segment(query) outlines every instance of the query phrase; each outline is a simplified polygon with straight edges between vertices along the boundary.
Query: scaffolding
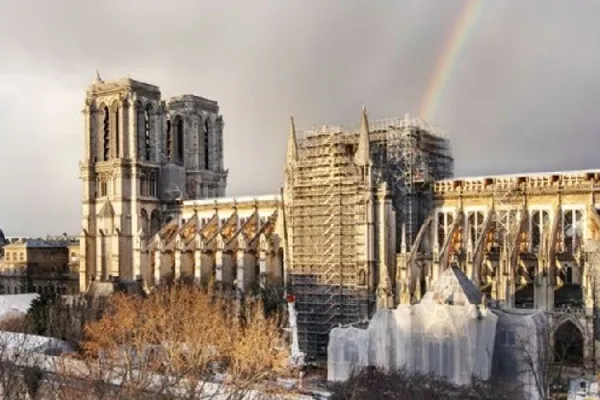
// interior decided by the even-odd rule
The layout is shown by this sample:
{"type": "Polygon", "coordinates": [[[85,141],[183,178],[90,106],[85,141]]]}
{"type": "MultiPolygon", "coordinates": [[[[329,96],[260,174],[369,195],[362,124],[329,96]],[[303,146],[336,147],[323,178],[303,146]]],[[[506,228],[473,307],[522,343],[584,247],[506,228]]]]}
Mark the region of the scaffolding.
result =
{"type": "Polygon", "coordinates": [[[291,283],[297,299],[299,345],[302,351],[316,357],[325,356],[329,332],[334,325],[350,323],[367,316],[367,291],[360,288],[357,249],[365,244],[357,227],[364,223],[364,213],[360,212],[361,195],[364,191],[358,168],[354,163],[355,141],[351,135],[343,133],[340,127],[325,127],[317,131],[307,132],[298,137],[298,157],[295,163],[293,178],[288,188],[288,208],[287,217],[291,235],[292,269],[290,275],[291,283]]]}
{"type": "MultiPolygon", "coordinates": [[[[411,118],[407,113],[403,119],[389,119],[375,122],[371,127],[371,131],[385,133],[385,158],[385,164],[375,165],[393,189],[393,204],[397,213],[396,227],[400,230],[404,224],[407,244],[412,244],[420,227],[429,213],[432,206],[432,198],[431,185],[434,181],[453,177],[454,166],[449,139],[444,131],[433,127],[426,122],[416,118],[411,118]]],[[[397,239],[401,240],[400,232],[397,232],[397,239]]]]}
{"type": "Polygon", "coordinates": [[[385,179],[393,191],[393,204],[397,212],[396,237],[400,240],[400,230],[405,224],[408,243],[412,243],[413,235],[428,213],[431,206],[427,196],[427,185],[434,180],[452,177],[453,163],[448,139],[421,120],[406,118],[376,121],[370,125],[369,136],[374,182],[366,179],[365,170],[355,163],[355,154],[358,147],[359,128],[344,128],[340,126],[326,126],[296,134],[297,156],[286,179],[286,228],[290,258],[289,279],[296,296],[298,335],[301,352],[321,358],[326,355],[329,331],[339,324],[348,324],[369,318],[374,297],[372,270],[366,266],[365,254],[367,235],[367,199],[379,182],[385,179]]]}

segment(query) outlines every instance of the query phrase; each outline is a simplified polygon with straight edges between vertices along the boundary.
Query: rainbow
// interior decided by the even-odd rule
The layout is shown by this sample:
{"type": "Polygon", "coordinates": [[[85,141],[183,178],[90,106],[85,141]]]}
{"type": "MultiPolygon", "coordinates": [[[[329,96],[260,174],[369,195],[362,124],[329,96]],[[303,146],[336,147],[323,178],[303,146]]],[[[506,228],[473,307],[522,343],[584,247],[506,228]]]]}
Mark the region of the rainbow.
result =
{"type": "Polygon", "coordinates": [[[421,103],[419,111],[419,116],[426,121],[433,117],[443,93],[444,88],[458,57],[459,53],[466,41],[483,4],[483,0],[468,0],[453,26],[450,34],[443,47],[443,51],[437,59],[426,90],[421,103]]]}

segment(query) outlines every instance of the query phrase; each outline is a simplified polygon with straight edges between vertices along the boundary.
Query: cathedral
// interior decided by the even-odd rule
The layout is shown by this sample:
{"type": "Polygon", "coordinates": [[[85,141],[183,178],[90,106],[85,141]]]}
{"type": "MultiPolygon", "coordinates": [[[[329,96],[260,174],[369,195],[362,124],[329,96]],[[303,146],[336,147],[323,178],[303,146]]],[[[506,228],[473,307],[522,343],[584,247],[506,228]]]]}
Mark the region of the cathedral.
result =
{"type": "Polygon", "coordinates": [[[80,256],[80,287],[85,291],[92,281],[106,281],[113,277],[129,280],[144,279],[145,268],[139,249],[167,223],[180,215],[180,202],[190,199],[221,197],[225,195],[227,176],[223,163],[223,119],[217,102],[193,95],[182,95],[163,100],[159,87],[129,79],[104,82],[98,74],[87,91],[83,113],[85,124],[85,150],[80,166],[83,194],[82,232],[80,256]]]}
{"type": "MultiPolygon", "coordinates": [[[[225,197],[228,173],[223,164],[223,121],[217,102],[193,95],[184,95],[162,100],[159,87],[129,79],[105,82],[98,76],[87,91],[85,105],[85,153],[80,166],[83,185],[83,207],[79,278],[81,291],[87,291],[95,282],[138,281],[146,291],[177,278],[197,282],[218,281],[244,291],[256,283],[270,280],[294,294],[298,316],[298,334],[301,350],[316,357],[325,355],[330,330],[337,325],[367,321],[377,309],[417,302],[447,268],[460,268],[488,298],[506,308],[533,308],[546,310],[552,318],[554,341],[569,339],[575,363],[589,365],[600,358],[595,352],[596,266],[600,259],[600,170],[460,178],[454,178],[454,163],[449,140],[442,132],[411,116],[370,122],[364,108],[354,127],[326,126],[301,132],[290,119],[285,170],[280,193],[250,197],[225,197]]],[[[564,349],[567,344],[557,342],[554,347],[564,349]]]]}

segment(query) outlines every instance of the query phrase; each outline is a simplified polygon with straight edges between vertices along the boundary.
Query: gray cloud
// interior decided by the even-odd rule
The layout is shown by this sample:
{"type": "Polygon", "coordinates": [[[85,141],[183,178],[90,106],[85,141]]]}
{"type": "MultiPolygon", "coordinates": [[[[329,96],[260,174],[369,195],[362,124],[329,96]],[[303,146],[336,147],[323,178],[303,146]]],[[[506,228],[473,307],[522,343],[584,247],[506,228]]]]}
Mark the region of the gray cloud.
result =
{"type": "MultiPolygon", "coordinates": [[[[229,195],[276,192],[281,184],[288,116],[294,115],[300,129],[324,123],[356,124],[362,103],[368,105],[372,119],[417,113],[434,65],[465,2],[329,0],[287,1],[188,1],[108,0],[92,3],[79,0],[29,0],[15,1],[0,0],[0,213],[0,227],[8,234],[78,233],[81,191],[77,171],[83,143],[82,107],[84,92],[97,67],[106,80],[126,76],[160,85],[165,96],[191,92],[220,101],[225,120],[226,165],[230,170],[229,195]]],[[[593,0],[566,3],[560,0],[486,2],[458,56],[431,122],[451,132],[458,175],[587,168],[598,166],[597,157],[600,93],[600,48],[597,44],[600,3],[593,0]]]]}

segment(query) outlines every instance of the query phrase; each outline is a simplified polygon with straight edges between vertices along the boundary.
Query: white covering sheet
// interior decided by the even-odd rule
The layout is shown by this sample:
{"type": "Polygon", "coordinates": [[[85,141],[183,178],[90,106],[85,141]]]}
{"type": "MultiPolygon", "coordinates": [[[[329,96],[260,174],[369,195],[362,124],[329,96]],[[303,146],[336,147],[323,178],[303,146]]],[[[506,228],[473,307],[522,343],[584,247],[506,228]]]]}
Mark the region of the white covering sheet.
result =
{"type": "Polygon", "coordinates": [[[434,374],[445,377],[457,384],[468,384],[473,375],[485,380],[490,377],[497,317],[487,309],[471,304],[461,306],[444,304],[422,303],[414,305],[401,305],[395,310],[380,310],[376,312],[367,329],[350,328],[335,328],[331,331],[328,352],[328,379],[332,381],[342,381],[348,378],[353,368],[371,365],[387,369],[396,369],[405,368],[410,371],[434,374]]]}

